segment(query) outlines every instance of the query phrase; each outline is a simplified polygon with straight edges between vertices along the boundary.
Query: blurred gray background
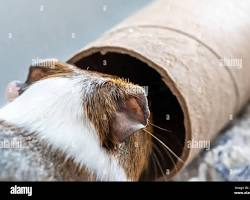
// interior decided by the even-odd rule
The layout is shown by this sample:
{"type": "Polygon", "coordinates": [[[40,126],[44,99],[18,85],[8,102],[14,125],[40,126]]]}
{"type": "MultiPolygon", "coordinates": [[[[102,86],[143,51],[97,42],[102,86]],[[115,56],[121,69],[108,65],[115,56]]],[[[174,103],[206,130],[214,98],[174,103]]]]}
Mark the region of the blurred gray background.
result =
{"type": "Polygon", "coordinates": [[[71,55],[89,42],[93,40],[128,16],[153,0],[73,0],[69,1],[63,0],[0,0],[0,63],[0,108],[5,102],[4,93],[6,85],[9,81],[16,80],[24,81],[27,74],[29,65],[32,63],[32,59],[55,58],[62,60],[66,60],[71,55]]]}

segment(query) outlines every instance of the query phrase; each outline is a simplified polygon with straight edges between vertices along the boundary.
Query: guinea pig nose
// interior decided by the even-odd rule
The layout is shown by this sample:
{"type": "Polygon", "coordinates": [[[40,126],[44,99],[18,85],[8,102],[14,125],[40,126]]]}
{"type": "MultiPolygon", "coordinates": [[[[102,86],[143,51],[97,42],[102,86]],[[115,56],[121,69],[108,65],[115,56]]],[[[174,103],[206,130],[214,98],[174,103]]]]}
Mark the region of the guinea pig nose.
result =
{"type": "Polygon", "coordinates": [[[9,83],[6,88],[5,95],[6,98],[8,102],[10,102],[14,100],[20,95],[21,95],[24,90],[26,86],[26,84],[19,81],[13,81],[9,83]]]}

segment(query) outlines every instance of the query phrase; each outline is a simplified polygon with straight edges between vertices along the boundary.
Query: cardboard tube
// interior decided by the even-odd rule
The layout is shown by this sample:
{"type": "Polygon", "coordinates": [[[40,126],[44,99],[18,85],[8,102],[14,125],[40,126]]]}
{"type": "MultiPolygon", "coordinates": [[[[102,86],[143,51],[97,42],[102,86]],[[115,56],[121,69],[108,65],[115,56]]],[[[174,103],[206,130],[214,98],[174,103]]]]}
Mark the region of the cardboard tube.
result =
{"type": "MultiPolygon", "coordinates": [[[[200,141],[211,141],[219,132],[246,103],[250,96],[250,14],[250,2],[245,0],[241,1],[227,0],[218,1],[214,0],[158,0],[126,20],[96,41],[90,44],[71,57],[68,62],[83,68],[87,68],[130,78],[135,82],[149,86],[149,94],[152,98],[153,122],[166,128],[171,127],[172,133],[181,138],[179,147],[175,149],[183,161],[173,158],[176,165],[163,170],[169,178],[178,172],[195,157],[202,147],[196,146],[200,141]],[[158,86],[163,89],[162,82],[165,87],[165,93],[154,93],[158,86]],[[162,119],[163,113],[167,116],[170,111],[170,119],[162,119]]],[[[175,140],[168,137],[167,142],[173,148],[178,146],[175,140]]],[[[160,131],[155,127],[154,134],[160,131]]],[[[168,136],[161,135],[163,139],[168,136]]],[[[159,160],[164,163],[164,159],[159,160]]]]}

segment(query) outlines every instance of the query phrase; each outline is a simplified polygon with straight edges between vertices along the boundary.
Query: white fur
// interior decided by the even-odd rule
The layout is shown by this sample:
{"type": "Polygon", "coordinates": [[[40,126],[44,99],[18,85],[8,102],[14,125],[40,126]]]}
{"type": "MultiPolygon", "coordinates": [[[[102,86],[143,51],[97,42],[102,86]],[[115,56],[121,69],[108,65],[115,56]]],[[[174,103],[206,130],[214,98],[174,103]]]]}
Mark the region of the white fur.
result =
{"type": "Polygon", "coordinates": [[[87,118],[84,113],[83,106],[84,96],[87,97],[88,92],[91,92],[91,86],[89,81],[78,78],[63,78],[52,78],[40,81],[33,85],[12,103],[8,104],[0,110],[0,119],[28,129],[30,131],[38,133],[39,136],[47,141],[52,147],[57,148],[65,152],[67,156],[72,157],[75,161],[88,169],[96,175],[98,180],[102,180],[125,181],[127,178],[124,171],[115,158],[107,153],[100,145],[99,138],[94,127],[87,118]]]}

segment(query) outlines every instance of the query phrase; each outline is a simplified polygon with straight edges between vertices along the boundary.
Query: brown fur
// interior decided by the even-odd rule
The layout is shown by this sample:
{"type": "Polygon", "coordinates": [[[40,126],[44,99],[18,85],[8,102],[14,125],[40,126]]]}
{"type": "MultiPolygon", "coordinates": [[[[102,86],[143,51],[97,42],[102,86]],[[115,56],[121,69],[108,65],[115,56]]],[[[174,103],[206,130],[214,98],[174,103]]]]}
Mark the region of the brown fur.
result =
{"type": "MultiPolygon", "coordinates": [[[[82,70],[68,64],[58,62],[54,62],[47,66],[39,65],[35,66],[31,66],[26,84],[29,85],[41,80],[54,77],[70,77],[76,75],[83,75],[91,77],[104,78],[107,80],[101,85],[96,84],[95,91],[89,95],[87,100],[83,105],[87,115],[90,120],[94,125],[99,135],[101,145],[111,154],[118,158],[119,162],[125,170],[130,180],[139,180],[142,171],[146,168],[151,150],[151,136],[142,130],[140,130],[133,134],[121,143],[117,137],[117,135],[111,131],[112,122],[115,112],[119,111],[122,106],[129,106],[134,114],[136,119],[146,124],[147,120],[147,116],[144,116],[146,102],[142,97],[140,93],[140,87],[126,81],[126,80],[109,75],[82,70]]],[[[87,173],[87,177],[91,175],[87,173]]]]}

